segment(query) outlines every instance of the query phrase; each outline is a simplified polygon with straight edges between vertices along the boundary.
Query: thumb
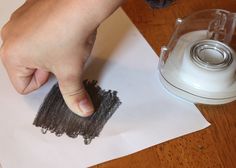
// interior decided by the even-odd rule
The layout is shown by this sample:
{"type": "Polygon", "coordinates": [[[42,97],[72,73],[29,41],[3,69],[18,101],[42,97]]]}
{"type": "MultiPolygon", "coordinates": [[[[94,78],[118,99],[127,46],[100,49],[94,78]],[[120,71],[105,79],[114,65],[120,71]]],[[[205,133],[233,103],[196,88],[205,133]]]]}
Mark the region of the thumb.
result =
{"type": "Polygon", "coordinates": [[[90,98],[87,92],[84,87],[81,79],[81,75],[79,75],[67,74],[66,77],[57,76],[58,81],[60,90],[65,101],[65,102],[70,109],[72,111],[76,114],[83,117],[87,117],[91,115],[94,111],[94,108],[90,98]]]}

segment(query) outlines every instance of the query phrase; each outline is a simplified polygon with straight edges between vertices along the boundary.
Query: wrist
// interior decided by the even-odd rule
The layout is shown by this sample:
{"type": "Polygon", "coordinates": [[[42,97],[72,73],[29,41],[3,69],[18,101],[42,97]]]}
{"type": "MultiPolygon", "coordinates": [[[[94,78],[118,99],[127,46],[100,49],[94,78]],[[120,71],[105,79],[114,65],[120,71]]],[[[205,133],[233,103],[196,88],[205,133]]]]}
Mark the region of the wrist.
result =
{"type": "Polygon", "coordinates": [[[84,15],[86,15],[87,21],[93,23],[91,24],[95,24],[97,26],[113,13],[124,1],[125,0],[84,0],[81,2],[77,0],[78,4],[78,10],[83,11],[84,15]]]}

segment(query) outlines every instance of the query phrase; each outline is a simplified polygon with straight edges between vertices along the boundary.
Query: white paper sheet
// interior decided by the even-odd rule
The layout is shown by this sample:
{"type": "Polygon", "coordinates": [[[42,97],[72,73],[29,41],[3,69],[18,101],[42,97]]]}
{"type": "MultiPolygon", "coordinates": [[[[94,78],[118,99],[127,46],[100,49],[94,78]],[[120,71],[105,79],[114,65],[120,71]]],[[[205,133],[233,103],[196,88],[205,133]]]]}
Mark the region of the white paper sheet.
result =
{"type": "MultiPolygon", "coordinates": [[[[93,79],[97,79],[101,87],[105,89],[118,90],[118,95],[123,103],[108,122],[98,138],[95,138],[89,146],[84,145],[81,137],[74,139],[69,138],[65,135],[59,138],[54,135],[49,133],[45,135],[41,133],[39,128],[34,127],[32,123],[41,102],[55,80],[51,80],[48,84],[44,86],[39,90],[27,96],[22,96],[17,94],[12,87],[1,63],[0,68],[0,161],[3,168],[50,168],[54,167],[59,168],[73,168],[86,167],[133,153],[154,145],[207,127],[209,124],[193,104],[182,101],[173,96],[168,94],[162,87],[159,80],[157,68],[158,58],[154,52],[121,9],[120,9],[99,28],[97,41],[91,58],[85,70],[85,78],[93,79]]],[[[0,27],[7,19],[7,17],[14,8],[20,4],[24,0],[0,0],[0,27]]]]}

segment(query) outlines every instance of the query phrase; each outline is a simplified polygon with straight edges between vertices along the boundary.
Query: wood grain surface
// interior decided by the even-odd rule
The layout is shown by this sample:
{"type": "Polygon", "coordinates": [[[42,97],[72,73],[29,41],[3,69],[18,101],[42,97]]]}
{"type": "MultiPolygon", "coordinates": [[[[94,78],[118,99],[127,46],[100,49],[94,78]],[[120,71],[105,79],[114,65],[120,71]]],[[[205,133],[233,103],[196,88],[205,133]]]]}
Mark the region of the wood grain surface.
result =
{"type": "MultiPolygon", "coordinates": [[[[206,118],[212,125],[208,128],[167,142],[155,146],[128,156],[94,166],[94,168],[173,168],[177,167],[190,168],[236,168],[236,101],[225,105],[209,106],[211,105],[196,105],[206,118]]],[[[167,8],[155,10],[150,8],[143,0],[128,0],[124,3],[123,8],[132,21],[143,35],[158,55],[159,55],[160,47],[167,44],[173,31],[176,18],[181,18],[199,10],[212,8],[225,9],[236,13],[236,0],[178,0],[171,6],[167,8]]]]}

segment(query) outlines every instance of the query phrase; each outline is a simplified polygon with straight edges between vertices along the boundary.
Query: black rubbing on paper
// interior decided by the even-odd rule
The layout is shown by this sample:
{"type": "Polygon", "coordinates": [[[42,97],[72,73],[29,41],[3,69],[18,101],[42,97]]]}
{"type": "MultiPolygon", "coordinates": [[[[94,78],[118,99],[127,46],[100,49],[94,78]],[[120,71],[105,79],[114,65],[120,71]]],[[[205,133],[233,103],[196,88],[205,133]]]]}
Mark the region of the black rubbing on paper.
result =
{"type": "Polygon", "coordinates": [[[120,105],[121,103],[117,96],[117,92],[112,90],[107,91],[103,90],[98,86],[96,81],[92,81],[84,80],[84,86],[90,96],[95,108],[95,113],[88,117],[81,117],[75,114],[69,109],[65,103],[60,91],[58,84],[54,85],[49,93],[46,97],[38,112],[33,124],[37,127],[41,127],[44,134],[48,131],[54,133],[58,136],[64,135],[64,133],[70,137],[75,138],[79,135],[83,136],[85,144],[89,144],[93,139],[99,135],[103,128],[106,123],[114,113],[120,105]]]}
{"type": "Polygon", "coordinates": [[[156,8],[164,8],[172,4],[175,0],[146,0],[146,1],[151,7],[155,9],[156,8]]]}

